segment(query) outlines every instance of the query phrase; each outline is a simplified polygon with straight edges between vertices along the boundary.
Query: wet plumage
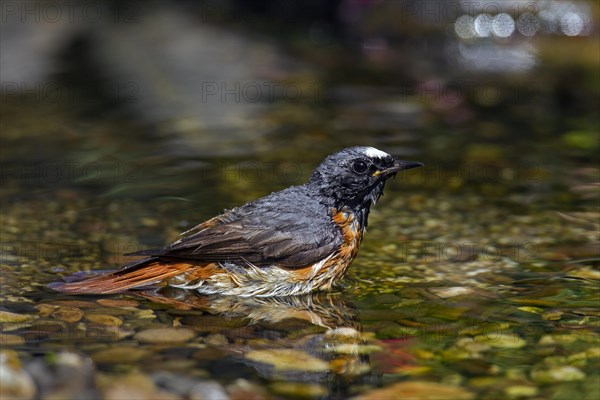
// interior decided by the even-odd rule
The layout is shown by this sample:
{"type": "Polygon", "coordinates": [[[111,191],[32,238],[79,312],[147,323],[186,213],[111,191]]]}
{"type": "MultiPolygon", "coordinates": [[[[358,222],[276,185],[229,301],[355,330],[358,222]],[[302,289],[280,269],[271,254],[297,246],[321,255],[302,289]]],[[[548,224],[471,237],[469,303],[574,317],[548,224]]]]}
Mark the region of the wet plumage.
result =
{"type": "Polygon", "coordinates": [[[111,273],[97,276],[79,282],[55,283],[50,286],[56,290],[73,293],[112,293],[157,284],[197,290],[201,293],[246,296],[284,296],[305,294],[317,290],[327,290],[341,278],[357,254],[367,222],[370,208],[383,193],[386,180],[401,170],[417,167],[420,163],[398,161],[388,154],[370,147],[352,147],[329,156],[315,169],[306,184],[285,189],[231,210],[200,224],[183,234],[179,240],[163,248],[146,250],[130,255],[146,257],[111,273]]]}

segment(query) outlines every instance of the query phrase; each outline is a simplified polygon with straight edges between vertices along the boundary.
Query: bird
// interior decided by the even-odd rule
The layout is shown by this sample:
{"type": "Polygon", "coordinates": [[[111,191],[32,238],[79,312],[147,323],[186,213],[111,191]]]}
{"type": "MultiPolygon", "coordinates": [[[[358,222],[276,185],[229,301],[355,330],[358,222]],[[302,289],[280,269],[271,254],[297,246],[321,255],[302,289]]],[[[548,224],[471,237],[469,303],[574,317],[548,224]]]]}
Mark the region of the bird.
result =
{"type": "Polygon", "coordinates": [[[383,194],[386,181],[401,171],[423,166],[420,162],[399,160],[385,152],[369,146],[356,146],[343,149],[326,157],[313,171],[306,183],[275,192],[239,207],[227,210],[181,234],[178,240],[162,248],[143,250],[127,255],[144,257],[114,271],[97,275],[78,281],[50,283],[50,288],[60,292],[76,294],[110,294],[157,285],[193,290],[201,294],[249,297],[278,297],[304,295],[312,292],[329,290],[340,281],[357,255],[368,221],[370,210],[383,194]]]}

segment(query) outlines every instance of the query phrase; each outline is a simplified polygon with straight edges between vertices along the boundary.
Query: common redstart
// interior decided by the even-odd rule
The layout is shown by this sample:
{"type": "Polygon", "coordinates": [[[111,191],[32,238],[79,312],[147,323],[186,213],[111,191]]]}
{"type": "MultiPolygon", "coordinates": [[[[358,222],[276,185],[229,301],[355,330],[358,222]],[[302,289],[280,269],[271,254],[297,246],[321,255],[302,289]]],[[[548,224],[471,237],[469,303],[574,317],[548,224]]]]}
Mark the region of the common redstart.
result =
{"type": "Polygon", "coordinates": [[[203,294],[216,294],[248,297],[293,296],[320,290],[327,290],[340,280],[357,254],[367,223],[370,208],[382,195],[386,181],[400,171],[422,166],[419,162],[397,160],[389,154],[372,147],[351,147],[328,156],[312,173],[307,183],[285,189],[228,211],[204,222],[183,233],[180,239],[163,248],[146,250],[130,254],[144,258],[128,264],[116,271],[96,276],[77,282],[60,282],[49,284],[52,289],[68,293],[99,294],[115,293],[156,284],[196,290],[203,294]]]}

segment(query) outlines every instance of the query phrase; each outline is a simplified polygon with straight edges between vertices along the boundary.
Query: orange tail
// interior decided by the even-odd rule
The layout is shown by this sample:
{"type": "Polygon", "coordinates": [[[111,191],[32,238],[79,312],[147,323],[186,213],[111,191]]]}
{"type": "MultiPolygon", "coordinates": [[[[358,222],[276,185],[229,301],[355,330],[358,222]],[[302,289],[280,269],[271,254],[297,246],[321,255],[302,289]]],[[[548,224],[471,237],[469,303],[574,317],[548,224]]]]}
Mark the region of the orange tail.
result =
{"type": "Polygon", "coordinates": [[[157,283],[167,278],[182,274],[194,266],[186,263],[170,263],[162,262],[153,258],[149,258],[132,263],[117,271],[93,277],[77,282],[55,282],[50,284],[49,287],[54,290],[67,293],[88,294],[109,294],[157,283]]]}

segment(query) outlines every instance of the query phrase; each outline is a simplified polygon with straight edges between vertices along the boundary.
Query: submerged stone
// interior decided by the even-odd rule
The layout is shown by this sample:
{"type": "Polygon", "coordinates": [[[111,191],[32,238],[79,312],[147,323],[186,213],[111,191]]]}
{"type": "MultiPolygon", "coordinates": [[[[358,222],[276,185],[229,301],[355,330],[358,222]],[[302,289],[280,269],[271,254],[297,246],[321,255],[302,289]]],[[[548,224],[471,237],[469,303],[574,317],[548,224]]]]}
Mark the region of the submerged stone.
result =
{"type": "Polygon", "coordinates": [[[282,396],[294,398],[321,398],[327,395],[327,389],[322,385],[306,383],[286,382],[276,382],[269,386],[274,393],[282,396]]]}
{"type": "Polygon", "coordinates": [[[584,267],[579,269],[569,272],[568,276],[573,277],[592,280],[600,280],[600,270],[593,269],[589,267],[584,267]]]}
{"type": "Polygon", "coordinates": [[[120,299],[100,299],[96,301],[99,304],[106,307],[114,307],[118,308],[123,307],[135,307],[139,306],[139,302],[134,300],[120,299]]]}
{"type": "Polygon", "coordinates": [[[325,361],[303,352],[291,349],[266,349],[264,350],[257,350],[251,351],[245,355],[245,359],[272,365],[275,370],[286,371],[329,372],[329,364],[325,361]]]}
{"type": "Polygon", "coordinates": [[[504,389],[505,394],[510,397],[513,398],[526,397],[535,396],[539,393],[539,389],[535,386],[521,385],[517,385],[513,386],[510,386],[504,389]]]}
{"type": "Polygon", "coordinates": [[[520,310],[524,312],[536,314],[540,314],[543,313],[544,310],[542,308],[530,306],[521,306],[523,307],[518,307],[518,310],[520,310]]]}
{"type": "Polygon", "coordinates": [[[31,399],[35,398],[37,388],[30,374],[22,368],[18,356],[16,352],[8,350],[4,350],[0,352],[0,398],[5,399],[31,399]]]}
{"type": "Polygon", "coordinates": [[[209,381],[207,382],[201,382],[194,385],[190,391],[189,396],[189,400],[196,400],[221,399],[226,400],[231,399],[221,384],[215,381],[209,381]]]}
{"type": "Polygon", "coordinates": [[[92,355],[92,359],[97,363],[101,364],[134,363],[146,356],[150,354],[147,350],[128,346],[117,346],[98,351],[92,355]]]}
{"type": "Polygon", "coordinates": [[[80,309],[75,307],[65,306],[60,306],[52,313],[52,317],[62,321],[74,323],[79,321],[84,317],[84,312],[80,309]]]}
{"type": "Polygon", "coordinates": [[[600,336],[593,332],[572,332],[567,334],[552,334],[546,335],[540,338],[539,344],[544,345],[553,345],[557,344],[566,345],[578,342],[585,342],[596,343],[600,340],[600,336]]]}
{"type": "Polygon", "coordinates": [[[537,382],[542,383],[552,383],[558,381],[564,382],[567,381],[574,381],[583,380],[586,376],[584,372],[577,368],[576,367],[563,365],[564,366],[554,366],[548,369],[542,369],[534,370],[531,374],[532,379],[537,382]]]}
{"type": "Polygon", "coordinates": [[[429,291],[442,298],[449,298],[469,295],[473,293],[473,289],[468,287],[456,286],[457,287],[437,288],[430,288],[429,291]]]}
{"type": "Polygon", "coordinates": [[[89,321],[97,324],[109,326],[120,326],[123,324],[123,320],[118,317],[110,315],[102,314],[88,314],[85,318],[89,321]]]}
{"type": "Polygon", "coordinates": [[[134,335],[134,339],[135,339],[141,342],[154,343],[164,343],[185,342],[194,338],[196,334],[193,330],[185,328],[155,328],[142,331],[134,335]]]}
{"type": "Polygon", "coordinates": [[[559,310],[550,310],[545,312],[541,315],[543,320],[553,321],[560,320],[564,314],[565,313],[559,310]]]}
{"type": "Polygon", "coordinates": [[[524,347],[527,343],[526,341],[517,335],[513,334],[503,333],[496,333],[498,334],[479,335],[474,338],[476,342],[483,343],[487,344],[493,347],[504,348],[519,348],[524,347]]]}
{"type": "Polygon", "coordinates": [[[151,378],[138,372],[134,372],[123,376],[115,377],[110,377],[106,376],[102,381],[101,385],[103,389],[104,398],[108,400],[137,399],[140,400],[174,400],[179,399],[179,396],[158,389],[155,385],[151,378]]]}
{"type": "Polygon", "coordinates": [[[31,315],[14,313],[6,311],[1,311],[0,309],[0,323],[16,323],[23,322],[31,320],[35,318],[35,316],[31,315]]]}

